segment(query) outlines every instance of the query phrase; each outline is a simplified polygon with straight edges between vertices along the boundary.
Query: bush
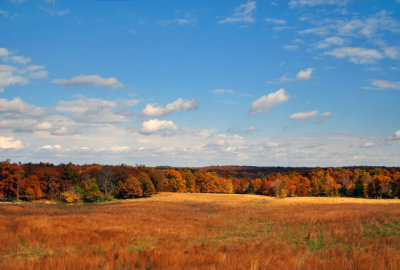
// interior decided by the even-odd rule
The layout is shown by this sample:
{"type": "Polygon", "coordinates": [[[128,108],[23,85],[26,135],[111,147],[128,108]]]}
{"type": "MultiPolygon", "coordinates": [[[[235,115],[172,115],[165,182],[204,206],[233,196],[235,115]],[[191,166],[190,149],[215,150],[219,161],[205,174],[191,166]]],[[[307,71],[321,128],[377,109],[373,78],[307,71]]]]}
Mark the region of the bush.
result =
{"type": "Polygon", "coordinates": [[[98,201],[101,197],[101,193],[97,184],[97,182],[95,178],[91,178],[91,179],[86,180],[84,184],[83,197],[86,202],[94,202],[98,201]]]}
{"type": "Polygon", "coordinates": [[[35,199],[35,193],[33,189],[31,188],[26,188],[25,193],[25,197],[27,201],[31,201],[35,199]]]}
{"type": "Polygon", "coordinates": [[[80,200],[80,196],[74,190],[70,190],[70,191],[62,193],[61,196],[62,200],[67,203],[72,203],[76,202],[80,200]]]}

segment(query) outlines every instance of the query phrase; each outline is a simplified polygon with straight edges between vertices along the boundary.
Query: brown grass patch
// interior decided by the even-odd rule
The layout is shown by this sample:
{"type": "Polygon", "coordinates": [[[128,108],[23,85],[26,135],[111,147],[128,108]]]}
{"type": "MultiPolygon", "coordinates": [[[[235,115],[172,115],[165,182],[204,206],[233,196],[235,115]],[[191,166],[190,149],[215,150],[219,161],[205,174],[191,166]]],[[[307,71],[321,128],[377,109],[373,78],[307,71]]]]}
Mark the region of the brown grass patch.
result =
{"type": "Polygon", "coordinates": [[[162,193],[150,198],[121,201],[102,204],[84,205],[74,205],[39,203],[0,204],[0,269],[400,269],[400,200],[372,200],[345,198],[292,198],[280,199],[251,195],[199,194],[162,193]]]}

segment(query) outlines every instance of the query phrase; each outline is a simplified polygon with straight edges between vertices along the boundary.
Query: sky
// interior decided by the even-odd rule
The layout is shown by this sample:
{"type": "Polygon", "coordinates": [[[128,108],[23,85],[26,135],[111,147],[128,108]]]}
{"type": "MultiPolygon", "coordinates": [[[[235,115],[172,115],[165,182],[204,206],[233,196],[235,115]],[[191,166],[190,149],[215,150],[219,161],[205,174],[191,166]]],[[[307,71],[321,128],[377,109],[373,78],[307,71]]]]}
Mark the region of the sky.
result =
{"type": "Polygon", "coordinates": [[[400,0],[259,0],[255,1],[235,0],[85,0],[81,1],[43,0],[0,0],[0,160],[23,162],[126,164],[185,166],[230,165],[281,166],[400,166],[400,0]]]}

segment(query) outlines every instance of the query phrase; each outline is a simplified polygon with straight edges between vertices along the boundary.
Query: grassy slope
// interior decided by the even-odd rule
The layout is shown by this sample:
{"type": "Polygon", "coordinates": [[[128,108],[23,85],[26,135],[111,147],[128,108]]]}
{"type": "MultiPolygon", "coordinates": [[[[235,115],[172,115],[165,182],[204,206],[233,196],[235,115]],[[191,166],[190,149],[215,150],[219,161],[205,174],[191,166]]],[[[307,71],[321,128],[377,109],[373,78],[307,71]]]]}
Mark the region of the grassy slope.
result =
{"type": "Polygon", "coordinates": [[[0,269],[190,269],[396,269],[400,269],[400,200],[372,200],[345,198],[291,198],[281,199],[252,195],[196,194],[161,193],[151,198],[123,201],[94,205],[73,205],[34,203],[10,204],[0,203],[0,269]]]}

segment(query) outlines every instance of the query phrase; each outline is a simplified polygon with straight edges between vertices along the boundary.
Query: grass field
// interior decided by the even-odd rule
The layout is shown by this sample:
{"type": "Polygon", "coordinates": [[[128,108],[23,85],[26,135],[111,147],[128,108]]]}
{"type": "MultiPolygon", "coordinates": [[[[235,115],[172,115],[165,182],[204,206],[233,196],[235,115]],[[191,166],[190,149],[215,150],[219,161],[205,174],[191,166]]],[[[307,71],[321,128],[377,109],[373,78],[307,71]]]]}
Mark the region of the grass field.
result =
{"type": "Polygon", "coordinates": [[[291,198],[281,199],[252,195],[161,193],[150,198],[120,201],[103,204],[74,205],[39,203],[0,203],[0,269],[400,269],[400,200],[374,200],[343,198],[291,198]]]}

